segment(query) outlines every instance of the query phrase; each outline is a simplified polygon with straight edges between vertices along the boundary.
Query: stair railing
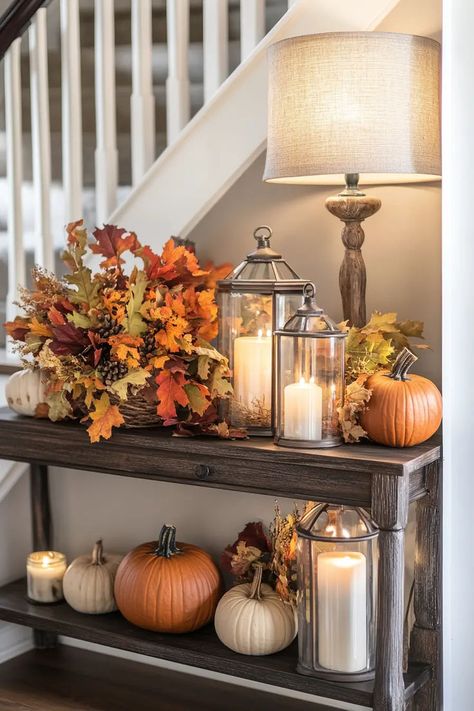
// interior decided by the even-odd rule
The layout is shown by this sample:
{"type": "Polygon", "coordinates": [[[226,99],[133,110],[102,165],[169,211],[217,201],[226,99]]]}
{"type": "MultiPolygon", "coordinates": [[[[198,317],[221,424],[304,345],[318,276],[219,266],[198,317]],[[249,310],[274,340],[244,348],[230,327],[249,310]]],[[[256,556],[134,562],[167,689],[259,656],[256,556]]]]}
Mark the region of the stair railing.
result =
{"type": "MultiPolygon", "coordinates": [[[[7,318],[14,317],[19,285],[26,283],[22,195],[23,173],[22,96],[21,61],[23,36],[28,35],[35,223],[35,262],[53,271],[55,254],[51,214],[51,137],[49,107],[47,9],[50,0],[15,0],[0,19],[0,59],[4,58],[5,107],[8,199],[8,275],[7,318]]],[[[96,128],[95,173],[96,224],[106,221],[117,205],[118,161],[116,115],[114,0],[94,0],[94,17],[95,124],[96,128]]],[[[59,5],[61,49],[61,117],[62,177],[64,196],[64,223],[80,217],[83,211],[83,151],[81,74],[80,0],[56,0],[59,5]]],[[[132,87],[130,99],[131,114],[131,164],[132,184],[135,188],[155,160],[155,102],[153,81],[152,0],[131,0],[132,87]]],[[[190,24],[190,0],[166,0],[168,74],[166,84],[166,120],[168,145],[175,141],[190,118],[189,36],[190,24]]],[[[228,0],[203,0],[203,52],[204,104],[210,100],[229,74],[228,43],[228,0]]],[[[265,34],[265,0],[240,0],[240,31],[241,61],[245,60],[265,34]]]]}

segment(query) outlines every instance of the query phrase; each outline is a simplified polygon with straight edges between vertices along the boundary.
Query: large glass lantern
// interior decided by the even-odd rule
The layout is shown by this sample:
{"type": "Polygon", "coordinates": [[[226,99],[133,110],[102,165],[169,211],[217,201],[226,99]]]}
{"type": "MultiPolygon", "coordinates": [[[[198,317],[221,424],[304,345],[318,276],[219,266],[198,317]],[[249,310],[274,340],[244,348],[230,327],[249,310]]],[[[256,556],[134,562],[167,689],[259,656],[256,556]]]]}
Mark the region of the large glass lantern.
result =
{"type": "Polygon", "coordinates": [[[303,674],[338,681],[360,681],[373,678],[375,665],[377,564],[378,560],[377,543],[378,529],[364,509],[329,504],[318,504],[304,515],[297,527],[298,614],[299,620],[298,634],[299,646],[298,671],[303,674]]]}
{"type": "Polygon", "coordinates": [[[305,283],[287,263],[270,245],[271,230],[267,225],[255,229],[254,236],[257,242],[257,248],[223,280],[218,283],[219,325],[219,351],[229,358],[234,394],[228,403],[225,414],[234,426],[246,428],[250,434],[271,436],[273,432],[274,415],[273,396],[274,391],[273,374],[273,332],[284,324],[300,302],[303,287],[305,283]]]}
{"type": "Polygon", "coordinates": [[[315,286],[311,283],[306,283],[303,290],[305,300],[283,327],[275,332],[276,338],[276,428],[275,441],[278,445],[292,447],[329,447],[341,444],[341,438],[338,417],[338,407],[342,405],[344,392],[344,353],[345,335],[315,302],[315,286]]]}

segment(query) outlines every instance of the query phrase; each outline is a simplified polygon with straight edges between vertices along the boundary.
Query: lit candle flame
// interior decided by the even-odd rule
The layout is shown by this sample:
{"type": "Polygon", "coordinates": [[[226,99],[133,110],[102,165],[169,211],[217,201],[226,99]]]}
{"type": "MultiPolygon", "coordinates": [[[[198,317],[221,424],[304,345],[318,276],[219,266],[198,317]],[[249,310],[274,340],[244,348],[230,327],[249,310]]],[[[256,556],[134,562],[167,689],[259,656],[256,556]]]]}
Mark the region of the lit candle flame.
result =
{"type": "Polygon", "coordinates": [[[271,329],[267,329],[267,332],[266,333],[267,337],[271,337],[272,334],[271,329]]]}
{"type": "Polygon", "coordinates": [[[259,329],[257,333],[258,338],[262,338],[263,334],[263,330],[261,329],[259,329]]]}

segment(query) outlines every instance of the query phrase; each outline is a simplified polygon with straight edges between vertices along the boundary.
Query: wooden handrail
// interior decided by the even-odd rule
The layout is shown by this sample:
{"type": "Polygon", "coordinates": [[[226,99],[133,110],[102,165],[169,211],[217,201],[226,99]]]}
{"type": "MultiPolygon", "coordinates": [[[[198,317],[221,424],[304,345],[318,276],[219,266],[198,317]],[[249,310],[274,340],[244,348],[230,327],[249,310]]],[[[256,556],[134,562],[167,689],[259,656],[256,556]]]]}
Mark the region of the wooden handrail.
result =
{"type": "Polygon", "coordinates": [[[0,19],[0,59],[2,59],[14,40],[21,36],[27,28],[38,9],[49,4],[50,0],[13,0],[0,19]]]}

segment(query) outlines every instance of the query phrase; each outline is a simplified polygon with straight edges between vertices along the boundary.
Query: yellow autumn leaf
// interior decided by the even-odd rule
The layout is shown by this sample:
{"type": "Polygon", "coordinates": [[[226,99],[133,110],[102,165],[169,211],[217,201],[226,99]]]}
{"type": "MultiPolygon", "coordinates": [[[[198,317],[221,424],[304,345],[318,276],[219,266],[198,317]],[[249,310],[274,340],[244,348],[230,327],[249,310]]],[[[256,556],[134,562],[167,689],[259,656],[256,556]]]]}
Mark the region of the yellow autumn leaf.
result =
{"type": "Polygon", "coordinates": [[[126,376],[117,380],[110,386],[110,390],[122,400],[127,400],[128,386],[143,386],[150,374],[149,372],[141,368],[139,369],[130,371],[126,376]]]}
{"type": "Polygon", "coordinates": [[[92,424],[88,427],[87,431],[89,435],[91,443],[99,442],[100,438],[109,439],[111,436],[113,426],[119,427],[124,423],[124,419],[116,405],[111,405],[108,394],[103,392],[99,400],[93,400],[93,405],[95,406],[95,410],[89,414],[92,424]]]}

